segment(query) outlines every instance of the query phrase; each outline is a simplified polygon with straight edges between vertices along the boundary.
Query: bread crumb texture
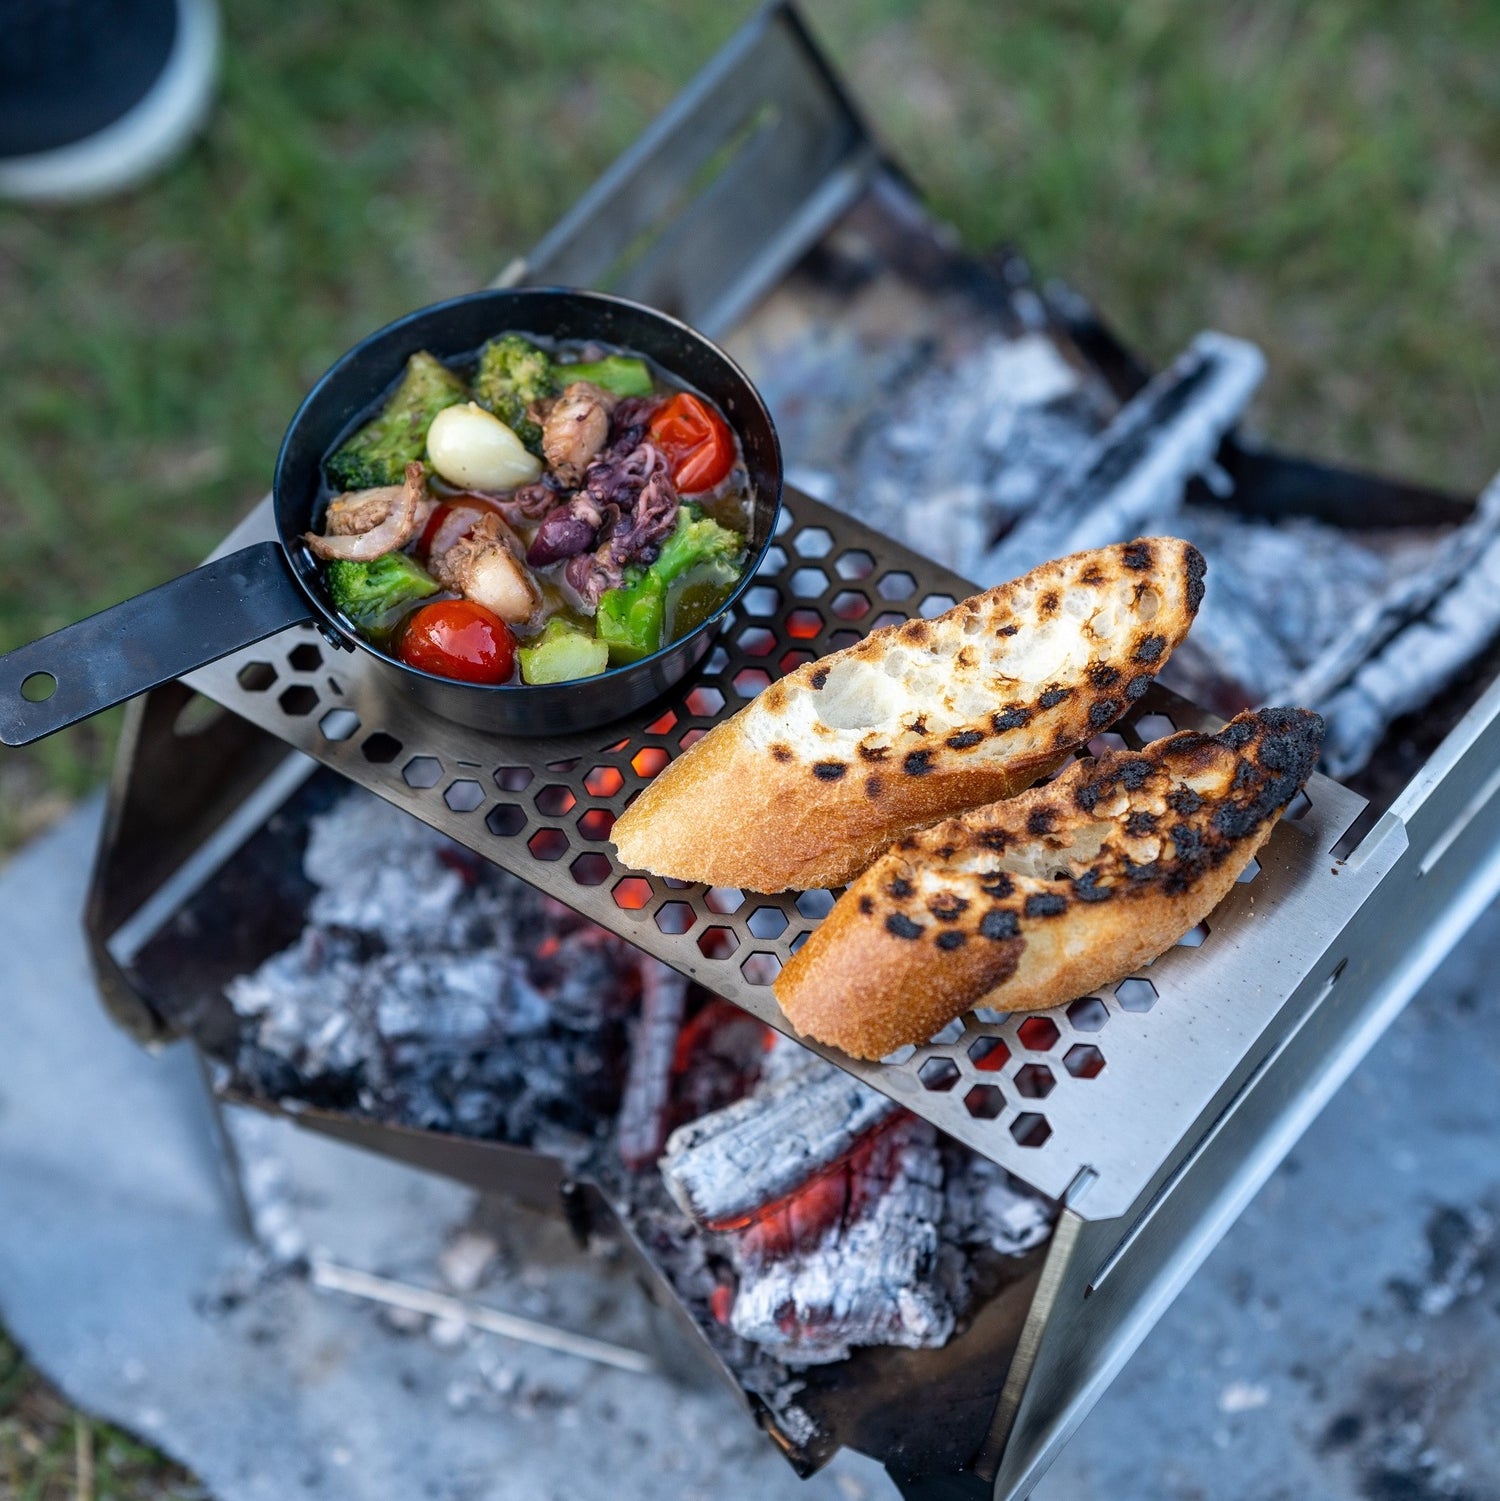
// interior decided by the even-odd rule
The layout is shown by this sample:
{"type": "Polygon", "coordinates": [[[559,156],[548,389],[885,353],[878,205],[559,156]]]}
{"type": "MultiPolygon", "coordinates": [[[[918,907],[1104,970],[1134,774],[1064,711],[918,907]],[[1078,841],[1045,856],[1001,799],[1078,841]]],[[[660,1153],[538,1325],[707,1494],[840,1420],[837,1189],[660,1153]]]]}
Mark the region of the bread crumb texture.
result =
{"type": "Polygon", "coordinates": [[[1115,752],[1073,766],[1052,782],[906,837],[855,881],[778,977],[775,994],[798,1030],[861,1057],[878,1059],[905,1043],[919,1043],[977,1004],[1006,1011],[1048,1009],[1122,977],[1169,946],[1210,912],[1231,887],[1316,765],[1324,727],[1320,716],[1301,709],[1270,709],[1240,714],[1216,736],[1184,732],[1154,742],[1139,753],[1115,752]]]}

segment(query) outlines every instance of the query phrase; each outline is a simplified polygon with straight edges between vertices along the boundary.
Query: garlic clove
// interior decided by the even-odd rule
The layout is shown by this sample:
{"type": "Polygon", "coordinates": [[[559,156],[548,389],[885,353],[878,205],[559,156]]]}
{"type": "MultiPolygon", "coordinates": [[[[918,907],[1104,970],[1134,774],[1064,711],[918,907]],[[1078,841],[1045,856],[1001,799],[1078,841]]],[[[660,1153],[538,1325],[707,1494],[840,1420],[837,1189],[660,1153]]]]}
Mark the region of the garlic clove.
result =
{"type": "Polygon", "coordinates": [[[449,483],[462,488],[481,491],[505,491],[536,481],[542,473],[542,464],[523,444],[511,428],[473,402],[444,408],[433,420],[427,434],[427,456],[435,471],[449,483]]]}

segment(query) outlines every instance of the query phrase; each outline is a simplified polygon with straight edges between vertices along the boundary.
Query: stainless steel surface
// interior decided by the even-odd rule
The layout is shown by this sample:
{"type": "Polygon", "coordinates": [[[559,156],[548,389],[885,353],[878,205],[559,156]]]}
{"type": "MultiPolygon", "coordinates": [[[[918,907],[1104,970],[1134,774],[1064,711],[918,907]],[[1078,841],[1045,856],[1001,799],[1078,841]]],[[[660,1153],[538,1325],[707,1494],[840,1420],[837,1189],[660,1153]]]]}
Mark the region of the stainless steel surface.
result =
{"type": "MultiPolygon", "coordinates": [[[[795,664],[855,638],[875,621],[935,612],[970,591],[963,581],[810,499],[790,494],[778,547],[701,674],[638,716],[588,735],[532,741],[498,739],[423,715],[356,657],[332,654],[307,630],[294,630],[192,675],[197,690],[542,888],[784,1031],[788,1029],[769,986],[784,960],[826,909],[826,896],[755,897],[677,885],[615,865],[607,828],[631,795],[699,733],[795,664]]],[[[899,1062],[863,1065],[830,1051],[834,1060],[1056,1199],[1082,1181],[1074,1206],[1087,1219],[1111,1219],[1127,1211],[1204,1112],[1254,1068],[1330,964],[1329,950],[1395,856],[1387,840],[1342,863],[1329,854],[1364,802],[1331,782],[1315,777],[1304,816],[1277,827],[1253,875],[1212,915],[1197,947],[1180,946],[1122,984],[1041,1017],[972,1015],[899,1062]]],[[[1199,720],[1196,711],[1158,690],[1144,700],[1120,728],[1132,744],[1199,720]]]]}

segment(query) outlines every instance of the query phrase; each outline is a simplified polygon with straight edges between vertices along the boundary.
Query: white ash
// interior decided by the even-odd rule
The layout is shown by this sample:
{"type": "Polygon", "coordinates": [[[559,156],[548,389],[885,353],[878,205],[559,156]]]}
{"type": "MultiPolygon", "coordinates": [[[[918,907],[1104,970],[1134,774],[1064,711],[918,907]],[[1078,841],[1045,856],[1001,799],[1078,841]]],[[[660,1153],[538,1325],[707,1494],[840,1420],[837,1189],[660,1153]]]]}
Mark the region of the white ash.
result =
{"type": "Polygon", "coordinates": [[[668,1139],[660,1164],[663,1180],[676,1203],[700,1224],[711,1225],[735,1220],[794,1190],[811,1176],[844,1156],[859,1138],[896,1111],[894,1102],[791,1040],[781,1036],[772,1049],[755,1091],[738,1102],[676,1129],[668,1139]]]}
{"type": "Polygon", "coordinates": [[[1500,634],[1500,476],[1496,477],[1483,492],[1475,516],[1440,547],[1427,568],[1410,571],[1375,604],[1354,619],[1345,637],[1327,657],[1312,665],[1291,691],[1319,709],[1327,722],[1322,761],[1333,776],[1347,776],[1364,767],[1391,722],[1422,707],[1449,684],[1500,634]]]}
{"type": "Polygon", "coordinates": [[[788,437],[788,450],[800,456],[802,466],[789,472],[793,482],[941,563],[967,574],[996,537],[1047,497],[1085,449],[1105,418],[1098,393],[1059,353],[1052,340],[1035,332],[1017,338],[989,337],[950,364],[934,363],[931,352],[913,351],[912,363],[846,439],[847,447],[837,454],[812,452],[788,437]]]}
{"type": "Polygon", "coordinates": [[[1256,345],[1207,330],[1196,337],[1188,350],[1133,398],[1075,461],[1041,506],[1031,506],[1022,520],[980,563],[980,582],[991,583],[1014,577],[1053,557],[1122,540],[1158,527],[1180,508],[1188,481],[1210,467],[1225,433],[1239,420],[1265,373],[1265,359],[1256,345]]]}
{"type": "Polygon", "coordinates": [[[577,919],[524,883],[483,862],[411,817],[367,793],[356,790],[311,822],[303,869],[317,887],[299,942],[226,987],[226,995],[246,1024],[234,1065],[238,1083],[268,1098],[293,1097],[402,1124],[549,1147],[572,1160],[586,1150],[616,1105],[624,1020],[633,1003],[638,961],[630,947],[577,919]],[[534,945],[546,934],[558,938],[557,955],[542,965],[517,936],[534,945]]]}

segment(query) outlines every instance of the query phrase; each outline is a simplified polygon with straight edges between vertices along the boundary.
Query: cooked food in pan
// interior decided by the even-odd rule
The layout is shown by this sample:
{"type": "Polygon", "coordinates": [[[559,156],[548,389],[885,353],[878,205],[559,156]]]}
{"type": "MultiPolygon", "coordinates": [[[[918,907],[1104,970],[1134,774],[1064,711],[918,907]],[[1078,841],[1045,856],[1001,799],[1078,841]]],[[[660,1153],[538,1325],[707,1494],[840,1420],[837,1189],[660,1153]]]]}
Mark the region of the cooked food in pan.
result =
{"type": "Polygon", "coordinates": [[[1115,752],[1077,763],[1048,784],[935,825],[898,843],[854,882],[776,980],[774,993],[798,1030],[860,1058],[879,1059],[903,1044],[922,1042],[975,1005],[1014,1011],[1045,1010],[1117,979],[1168,948],[1222,900],[1315,767],[1324,728],[1320,716],[1300,708],[1241,713],[1214,737],[1186,731],[1154,742],[1139,753],[1115,752]]]}
{"type": "Polygon", "coordinates": [[[636,354],[598,344],[552,343],[511,332],[489,341],[472,361],[451,366],[418,352],[382,406],[327,456],[322,532],[306,534],[305,543],[322,562],[328,596],[365,639],[410,666],[464,681],[548,683],[587,677],[652,654],[706,620],[736,587],[745,563],[752,499],[738,439],[717,407],[636,354]]]}
{"type": "Polygon", "coordinates": [[[1176,538],[1149,538],[1072,555],[961,603],[943,615],[874,631],[863,642],[796,669],[666,767],[616,823],[611,834],[623,863],[664,876],[764,892],[843,885],[902,836],[960,810],[1014,795],[1056,766],[1070,750],[1104,730],[1142,695],[1186,634],[1202,597],[1204,564],[1194,547],[1176,538]]]}

